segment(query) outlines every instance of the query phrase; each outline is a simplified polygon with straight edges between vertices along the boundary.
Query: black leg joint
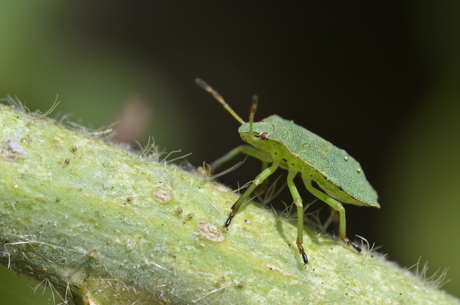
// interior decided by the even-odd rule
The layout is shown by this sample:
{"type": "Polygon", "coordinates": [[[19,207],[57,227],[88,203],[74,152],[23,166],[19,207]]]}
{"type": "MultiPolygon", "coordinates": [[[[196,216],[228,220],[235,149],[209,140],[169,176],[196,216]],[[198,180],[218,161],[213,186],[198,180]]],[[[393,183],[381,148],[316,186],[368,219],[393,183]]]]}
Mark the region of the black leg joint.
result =
{"type": "Polygon", "coordinates": [[[362,250],[360,246],[356,243],[354,242],[350,242],[349,240],[349,242],[355,249],[356,250],[359,252],[362,252],[362,250]]]}
{"type": "Polygon", "coordinates": [[[308,258],[304,251],[303,246],[300,246],[299,249],[299,251],[302,257],[304,264],[308,264],[308,258]]]}
{"type": "Polygon", "coordinates": [[[232,220],[235,215],[235,213],[231,212],[229,215],[229,216],[225,223],[225,227],[229,227],[229,224],[230,226],[232,220]]]}

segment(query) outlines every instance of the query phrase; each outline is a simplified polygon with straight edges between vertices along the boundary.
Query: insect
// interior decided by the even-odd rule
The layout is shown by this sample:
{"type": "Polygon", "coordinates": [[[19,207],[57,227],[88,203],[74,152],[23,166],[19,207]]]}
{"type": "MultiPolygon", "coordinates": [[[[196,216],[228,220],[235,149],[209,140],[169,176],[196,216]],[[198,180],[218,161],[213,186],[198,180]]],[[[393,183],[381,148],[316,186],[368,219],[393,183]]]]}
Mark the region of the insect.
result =
{"type": "Polygon", "coordinates": [[[293,180],[296,175],[300,174],[307,190],[339,213],[339,223],[338,236],[345,243],[353,246],[359,253],[362,249],[355,243],[349,240],[346,235],[346,214],[342,203],[380,208],[377,193],[366,179],[360,164],[345,151],[336,147],[331,143],[302,127],[282,118],[277,115],[273,115],[259,122],[254,122],[254,117],[257,107],[258,100],[256,96],[253,97],[249,118],[249,122],[244,122],[225,101],[218,92],[201,79],[195,79],[196,83],[205,90],[213,95],[223,106],[241,125],[238,130],[242,139],[251,145],[241,145],[209,165],[212,171],[224,163],[241,153],[256,158],[269,165],[253,180],[251,184],[233,205],[224,226],[228,228],[235,215],[253,191],[280,167],[288,171],[287,184],[297,209],[297,235],[296,244],[305,265],[309,262],[303,246],[303,201],[293,180]],[[318,187],[313,186],[314,181],[318,187]]]}

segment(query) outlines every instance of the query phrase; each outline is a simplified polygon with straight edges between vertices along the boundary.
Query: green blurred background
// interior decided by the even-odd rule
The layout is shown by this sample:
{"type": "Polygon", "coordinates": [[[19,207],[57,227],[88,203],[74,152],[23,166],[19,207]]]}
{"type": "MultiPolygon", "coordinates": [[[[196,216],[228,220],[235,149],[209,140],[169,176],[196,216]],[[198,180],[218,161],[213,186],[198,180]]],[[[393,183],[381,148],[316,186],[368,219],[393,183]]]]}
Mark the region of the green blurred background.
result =
{"type": "MultiPolygon", "coordinates": [[[[212,161],[240,143],[237,133],[238,123],[193,82],[195,76],[205,79],[219,91],[241,116],[247,117],[251,94],[258,93],[260,100],[257,119],[276,113],[303,126],[345,149],[361,163],[369,180],[379,192],[381,210],[347,206],[349,235],[358,234],[375,243],[388,258],[407,268],[418,262],[428,262],[429,274],[449,268],[447,278],[452,280],[442,287],[452,295],[460,296],[460,243],[455,232],[459,232],[460,156],[460,2],[407,1],[365,2],[351,4],[309,1],[266,3],[191,1],[82,1],[0,1],[0,97],[15,95],[33,111],[49,109],[58,94],[61,102],[54,114],[73,114],[71,120],[96,129],[116,121],[128,101],[139,96],[154,110],[147,130],[137,137],[142,144],[150,134],[163,151],[182,150],[181,154],[194,153],[186,159],[194,166],[200,166],[203,161],[212,161]]],[[[2,304],[54,304],[50,293],[42,294],[43,284],[34,294],[33,289],[38,283],[1,268],[0,272],[2,304]]],[[[249,159],[243,167],[219,180],[234,186],[252,179],[258,172],[259,164],[249,159]]],[[[289,194],[284,193],[272,201],[273,206],[290,200],[289,194]]],[[[307,202],[313,198],[304,190],[302,195],[307,202]]]]}

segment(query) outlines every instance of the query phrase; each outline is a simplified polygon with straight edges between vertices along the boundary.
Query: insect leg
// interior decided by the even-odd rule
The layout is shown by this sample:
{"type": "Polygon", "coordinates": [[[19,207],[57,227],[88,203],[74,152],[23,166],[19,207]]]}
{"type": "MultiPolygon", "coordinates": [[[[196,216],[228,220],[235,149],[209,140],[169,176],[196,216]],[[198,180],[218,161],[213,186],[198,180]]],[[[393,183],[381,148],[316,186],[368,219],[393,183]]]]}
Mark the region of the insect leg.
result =
{"type": "Polygon", "coordinates": [[[247,155],[258,159],[264,162],[273,162],[270,158],[263,154],[259,150],[252,146],[248,145],[242,145],[233,149],[229,152],[223,156],[216,160],[210,164],[210,168],[211,173],[215,172],[215,170],[237,156],[242,153],[247,155]]]}
{"type": "Polygon", "coordinates": [[[341,240],[347,244],[351,244],[358,252],[361,252],[361,248],[355,243],[349,240],[346,235],[346,214],[343,204],[333,198],[317,189],[311,184],[311,180],[303,176],[304,183],[306,187],[313,195],[327,204],[339,213],[339,228],[338,235],[341,240]]]}
{"type": "Polygon", "coordinates": [[[293,179],[297,175],[298,171],[289,170],[287,179],[287,183],[292,196],[294,200],[294,204],[297,206],[298,222],[298,226],[297,241],[296,241],[298,249],[302,257],[304,264],[308,264],[308,258],[304,251],[303,244],[303,225],[304,221],[303,216],[304,211],[303,210],[303,202],[301,197],[294,183],[293,179]]]}
{"type": "Polygon", "coordinates": [[[228,219],[225,223],[225,227],[229,226],[233,218],[238,211],[241,206],[245,203],[248,196],[254,191],[256,187],[262,183],[268,177],[275,172],[279,165],[279,161],[275,161],[272,165],[264,170],[256,177],[248,188],[238,200],[234,203],[232,207],[232,211],[229,215],[228,219]]]}
{"type": "MultiPolygon", "coordinates": [[[[269,178],[268,178],[263,181],[263,183],[255,190],[255,194],[258,198],[258,196],[262,196],[269,188],[270,187],[270,183],[269,178]]],[[[263,171],[264,170],[268,167],[268,163],[263,161],[262,162],[261,170],[263,171]]]]}

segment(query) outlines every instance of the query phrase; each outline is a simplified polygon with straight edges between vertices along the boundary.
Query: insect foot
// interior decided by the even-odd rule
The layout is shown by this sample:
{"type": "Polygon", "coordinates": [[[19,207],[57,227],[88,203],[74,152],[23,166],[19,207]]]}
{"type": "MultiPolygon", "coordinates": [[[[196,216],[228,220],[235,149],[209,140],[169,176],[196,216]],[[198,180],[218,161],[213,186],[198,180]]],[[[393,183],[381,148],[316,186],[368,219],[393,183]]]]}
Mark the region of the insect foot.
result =
{"type": "Polygon", "coordinates": [[[305,264],[303,265],[308,264],[308,258],[304,250],[303,245],[298,242],[297,241],[298,250],[299,248],[299,252],[301,255],[304,263],[305,264]]]}
{"type": "Polygon", "coordinates": [[[348,245],[350,245],[354,247],[358,252],[362,252],[362,250],[360,246],[356,243],[351,241],[347,238],[343,241],[348,245]]]}
{"type": "Polygon", "coordinates": [[[226,221],[224,226],[226,227],[224,228],[228,228],[230,225],[232,220],[235,215],[235,213],[231,212],[229,215],[227,220],[226,221]]]}

